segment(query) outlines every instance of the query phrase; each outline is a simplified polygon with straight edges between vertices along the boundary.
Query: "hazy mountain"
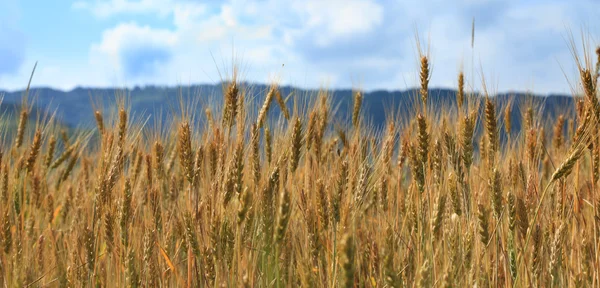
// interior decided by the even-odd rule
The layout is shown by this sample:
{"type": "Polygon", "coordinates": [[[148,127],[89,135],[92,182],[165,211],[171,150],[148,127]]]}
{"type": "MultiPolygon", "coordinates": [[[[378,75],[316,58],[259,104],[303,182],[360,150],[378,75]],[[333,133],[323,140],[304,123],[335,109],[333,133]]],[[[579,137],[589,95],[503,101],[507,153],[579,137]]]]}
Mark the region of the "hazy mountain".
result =
{"type": "MultiPolygon", "coordinates": [[[[199,114],[204,114],[204,106],[208,104],[213,107],[214,113],[219,113],[221,108],[221,84],[216,85],[200,85],[177,87],[162,87],[150,86],[125,90],[86,88],[77,88],[70,91],[64,91],[48,88],[33,88],[29,97],[37,108],[56,111],[59,119],[71,127],[91,127],[95,124],[93,116],[94,107],[101,107],[105,109],[115,104],[116,95],[127,95],[133,115],[148,117],[149,126],[157,120],[151,118],[160,115],[166,120],[171,111],[180,112],[180,98],[187,107],[197,107],[199,114]],[[200,103],[196,106],[190,106],[189,103],[200,103]]],[[[527,105],[532,105],[537,113],[541,113],[540,119],[553,122],[559,113],[573,113],[573,97],[566,95],[537,96],[519,93],[497,95],[498,119],[504,118],[501,110],[512,98],[512,128],[517,134],[521,127],[521,110],[527,105]]],[[[404,91],[373,91],[364,94],[363,115],[374,127],[383,127],[387,117],[393,113],[404,116],[415,111],[415,105],[419,100],[417,90],[408,90],[404,91]]],[[[335,90],[331,92],[336,119],[349,120],[352,104],[352,90],[335,90]]],[[[429,105],[434,108],[448,105],[456,106],[455,95],[456,91],[449,89],[430,89],[429,105]]],[[[291,87],[282,87],[282,95],[295,95],[287,100],[288,107],[292,107],[294,103],[303,103],[316,99],[318,90],[304,90],[291,87]]],[[[247,100],[252,102],[256,110],[261,105],[268,87],[264,85],[247,85],[249,91],[247,100]]],[[[1,92],[4,96],[3,109],[21,102],[23,91],[9,92],[1,92]]],[[[280,109],[274,104],[270,113],[272,117],[277,117],[280,109]]]]}

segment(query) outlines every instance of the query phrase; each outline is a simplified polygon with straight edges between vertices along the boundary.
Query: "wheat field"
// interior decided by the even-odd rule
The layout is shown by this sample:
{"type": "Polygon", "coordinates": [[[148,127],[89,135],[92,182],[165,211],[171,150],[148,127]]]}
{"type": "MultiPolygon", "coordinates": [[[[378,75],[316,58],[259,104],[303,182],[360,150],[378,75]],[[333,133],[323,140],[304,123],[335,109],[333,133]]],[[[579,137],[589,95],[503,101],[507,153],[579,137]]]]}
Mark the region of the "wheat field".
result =
{"type": "Polygon", "coordinates": [[[69,132],[61,129],[52,115],[34,111],[25,94],[14,137],[3,131],[4,144],[0,151],[0,283],[7,287],[476,287],[600,287],[600,197],[596,187],[600,173],[598,67],[592,57],[576,58],[580,74],[574,107],[566,107],[554,123],[548,123],[533,104],[521,111],[523,127],[519,133],[511,133],[511,106],[501,107],[488,92],[474,93],[462,72],[457,76],[456,104],[435,110],[428,101],[429,58],[421,55],[420,92],[414,96],[414,110],[400,117],[390,115],[384,129],[374,129],[361,111],[363,92],[355,91],[351,119],[337,119],[329,92],[324,90],[312,96],[313,102],[299,103],[283,95],[275,82],[265,91],[254,91],[238,82],[235,75],[223,83],[223,107],[182,104],[171,123],[158,123],[152,127],[131,115],[126,97],[116,99],[114,107],[95,110],[96,129],[69,132]],[[251,99],[265,99],[256,114],[249,108],[251,99]],[[277,108],[281,112],[278,120],[268,115],[277,108]]]}

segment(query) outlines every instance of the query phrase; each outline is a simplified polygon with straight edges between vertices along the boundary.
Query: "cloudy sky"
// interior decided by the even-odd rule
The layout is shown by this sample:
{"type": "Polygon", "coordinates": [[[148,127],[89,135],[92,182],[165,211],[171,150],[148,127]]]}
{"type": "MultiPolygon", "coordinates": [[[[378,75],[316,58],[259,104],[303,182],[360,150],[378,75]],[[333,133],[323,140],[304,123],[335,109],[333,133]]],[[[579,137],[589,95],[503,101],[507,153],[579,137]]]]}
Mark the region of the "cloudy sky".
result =
{"type": "Polygon", "coordinates": [[[574,65],[567,39],[570,28],[578,41],[583,28],[588,31],[592,45],[598,41],[600,3],[594,0],[550,0],[514,1],[499,0],[419,1],[365,0],[270,0],[248,1],[140,0],[78,0],[72,1],[0,0],[0,89],[15,90],[25,86],[35,61],[40,61],[32,84],[58,88],[124,86],[152,84],[169,85],[196,83],[217,83],[221,80],[217,67],[223,73],[231,67],[232,59],[241,66],[243,80],[265,83],[275,80],[300,87],[313,87],[381,89],[404,89],[417,85],[418,58],[415,37],[417,29],[424,49],[428,46],[433,65],[431,85],[437,87],[454,87],[457,73],[462,67],[477,88],[483,76],[494,91],[532,90],[538,93],[570,92],[565,76],[574,77],[574,65]],[[474,17],[475,23],[475,47],[471,50],[471,25],[474,17]]]}

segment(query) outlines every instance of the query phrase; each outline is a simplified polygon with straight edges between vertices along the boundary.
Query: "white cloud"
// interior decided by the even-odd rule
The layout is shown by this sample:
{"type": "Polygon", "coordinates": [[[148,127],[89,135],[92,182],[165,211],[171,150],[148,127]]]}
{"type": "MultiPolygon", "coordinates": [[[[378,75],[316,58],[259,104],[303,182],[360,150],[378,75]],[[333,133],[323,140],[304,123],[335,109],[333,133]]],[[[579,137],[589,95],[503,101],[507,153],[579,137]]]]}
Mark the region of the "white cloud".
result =
{"type": "Polygon", "coordinates": [[[200,17],[206,16],[207,11],[208,7],[205,5],[199,4],[185,3],[181,3],[173,6],[173,20],[175,25],[179,27],[188,27],[199,21],[200,17]]]}
{"type": "Polygon", "coordinates": [[[139,26],[133,22],[121,24],[104,32],[102,38],[101,44],[97,46],[93,46],[93,48],[109,54],[116,54],[120,50],[127,46],[134,45],[142,46],[147,45],[172,46],[176,44],[177,40],[177,35],[173,32],[166,29],[154,29],[148,26],[139,26]]]}
{"type": "Polygon", "coordinates": [[[323,45],[328,45],[328,40],[332,37],[350,37],[370,32],[383,22],[383,7],[374,1],[362,0],[351,0],[347,1],[341,0],[323,1],[311,0],[309,1],[295,1],[292,6],[301,16],[305,22],[308,29],[312,28],[318,30],[322,33],[318,38],[318,42],[323,45]]]}
{"type": "Polygon", "coordinates": [[[132,77],[146,76],[154,74],[161,65],[167,65],[172,55],[172,50],[178,42],[178,35],[174,32],[164,29],[154,29],[147,26],[139,26],[133,23],[124,23],[104,32],[100,43],[92,45],[91,50],[92,59],[91,60],[93,65],[103,65],[108,64],[123,76],[132,77]]]}

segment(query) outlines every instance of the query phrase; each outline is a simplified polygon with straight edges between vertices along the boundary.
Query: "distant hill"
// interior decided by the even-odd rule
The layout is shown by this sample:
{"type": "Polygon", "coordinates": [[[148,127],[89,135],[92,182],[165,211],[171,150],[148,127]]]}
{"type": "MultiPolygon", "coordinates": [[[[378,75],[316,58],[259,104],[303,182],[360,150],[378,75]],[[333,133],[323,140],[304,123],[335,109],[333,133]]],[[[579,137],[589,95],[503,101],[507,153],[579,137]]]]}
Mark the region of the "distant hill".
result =
{"type": "MultiPolygon", "coordinates": [[[[106,108],[115,104],[115,94],[127,94],[133,114],[154,117],[159,114],[165,120],[171,110],[179,111],[179,98],[184,99],[183,103],[190,103],[194,102],[215,107],[214,112],[219,114],[221,107],[221,84],[215,85],[197,85],[177,87],[164,87],[148,86],[125,90],[89,88],[77,88],[70,91],[64,91],[48,88],[33,88],[30,96],[37,108],[56,110],[58,118],[71,127],[91,127],[95,124],[93,116],[94,105],[106,108]]],[[[553,122],[559,113],[571,113],[574,106],[573,96],[565,95],[554,95],[540,96],[521,93],[495,95],[500,111],[512,98],[512,128],[517,134],[521,127],[521,111],[525,105],[533,104],[541,119],[553,122]]],[[[418,94],[417,90],[407,90],[403,91],[373,91],[364,94],[363,115],[374,127],[383,127],[387,116],[392,112],[397,113],[407,113],[414,110],[418,94]]],[[[333,90],[331,93],[337,119],[349,119],[352,105],[352,90],[333,90]]],[[[456,91],[449,89],[430,89],[429,103],[430,107],[456,106],[455,97],[456,91]]],[[[315,99],[318,91],[298,89],[293,87],[282,87],[282,95],[288,95],[293,92],[295,96],[288,98],[288,106],[315,99]]],[[[255,108],[261,105],[268,87],[264,85],[246,85],[250,91],[249,95],[256,95],[257,99],[249,99],[255,108]]],[[[0,91],[0,95],[4,93],[3,107],[15,103],[20,103],[23,91],[5,92],[0,91]]],[[[275,104],[270,115],[276,117],[280,111],[275,104]]],[[[159,119],[149,119],[148,125],[159,119]]],[[[204,114],[204,107],[198,113],[204,114]]],[[[498,117],[503,118],[499,110],[498,117]]]]}

